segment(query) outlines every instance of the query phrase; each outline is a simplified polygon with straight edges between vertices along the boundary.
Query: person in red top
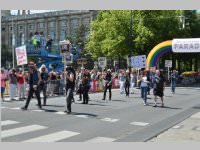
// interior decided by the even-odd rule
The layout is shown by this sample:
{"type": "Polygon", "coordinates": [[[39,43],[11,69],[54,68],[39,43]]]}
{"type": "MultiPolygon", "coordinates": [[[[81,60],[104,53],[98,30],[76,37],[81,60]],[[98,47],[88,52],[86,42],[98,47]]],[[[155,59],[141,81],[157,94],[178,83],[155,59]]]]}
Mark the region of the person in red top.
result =
{"type": "Polygon", "coordinates": [[[25,84],[24,73],[20,67],[19,73],[17,75],[18,87],[19,91],[18,89],[19,100],[27,99],[25,97],[25,84]]]}

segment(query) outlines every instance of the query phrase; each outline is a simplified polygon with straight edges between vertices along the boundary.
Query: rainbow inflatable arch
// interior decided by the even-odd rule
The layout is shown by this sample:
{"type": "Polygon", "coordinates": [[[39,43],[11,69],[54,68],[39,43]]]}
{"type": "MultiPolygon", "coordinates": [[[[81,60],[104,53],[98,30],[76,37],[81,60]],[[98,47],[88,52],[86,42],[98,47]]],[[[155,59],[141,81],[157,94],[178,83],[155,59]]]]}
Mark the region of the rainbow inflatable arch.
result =
{"type": "Polygon", "coordinates": [[[165,41],[161,43],[160,43],[153,48],[148,55],[147,60],[147,67],[148,69],[152,67],[156,67],[159,59],[161,56],[167,53],[172,51],[172,40],[167,40],[169,41],[165,41]]]}

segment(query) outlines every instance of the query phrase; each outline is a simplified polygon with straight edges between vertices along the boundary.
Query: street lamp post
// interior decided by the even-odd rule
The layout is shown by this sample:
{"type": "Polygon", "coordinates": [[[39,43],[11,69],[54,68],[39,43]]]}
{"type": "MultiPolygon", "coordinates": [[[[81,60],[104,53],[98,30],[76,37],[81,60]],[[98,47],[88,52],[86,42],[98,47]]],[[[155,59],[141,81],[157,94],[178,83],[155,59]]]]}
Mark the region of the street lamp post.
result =
{"type": "Polygon", "coordinates": [[[15,67],[14,62],[14,54],[15,40],[14,30],[13,21],[13,15],[12,18],[12,50],[13,64],[13,69],[15,67]]]}
{"type": "Polygon", "coordinates": [[[133,33],[132,28],[132,11],[131,9],[130,20],[130,46],[128,58],[128,63],[129,71],[131,71],[131,57],[133,49],[133,35],[132,31],[133,33]]]}

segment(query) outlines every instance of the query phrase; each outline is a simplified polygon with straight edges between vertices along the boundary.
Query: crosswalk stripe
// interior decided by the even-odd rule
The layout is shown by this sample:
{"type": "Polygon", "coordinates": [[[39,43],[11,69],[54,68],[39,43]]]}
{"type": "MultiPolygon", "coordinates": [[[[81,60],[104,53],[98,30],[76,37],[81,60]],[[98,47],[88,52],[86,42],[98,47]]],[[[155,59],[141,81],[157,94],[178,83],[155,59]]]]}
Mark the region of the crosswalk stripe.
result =
{"type": "Polygon", "coordinates": [[[45,110],[39,110],[41,109],[37,110],[31,110],[37,112],[41,112],[45,110]]]}
{"type": "Polygon", "coordinates": [[[112,122],[116,122],[120,120],[118,119],[106,118],[100,119],[103,121],[112,122]]]}
{"type": "Polygon", "coordinates": [[[6,121],[1,121],[1,126],[3,126],[15,124],[19,123],[20,122],[9,120],[4,120],[6,121]]]}
{"type": "Polygon", "coordinates": [[[131,124],[131,125],[144,126],[148,125],[150,123],[140,122],[133,122],[129,124],[131,124]]]}
{"type": "Polygon", "coordinates": [[[102,137],[98,137],[91,139],[84,142],[112,142],[116,140],[117,139],[112,138],[102,137]]]}
{"type": "Polygon", "coordinates": [[[22,108],[17,107],[15,108],[9,108],[11,109],[18,110],[22,108]]]}
{"type": "Polygon", "coordinates": [[[81,134],[77,132],[67,131],[61,131],[59,132],[58,132],[42,136],[34,138],[24,141],[22,142],[54,142],[64,139],[69,138],[76,135],[81,134]]]}
{"type": "Polygon", "coordinates": [[[9,107],[1,106],[1,110],[2,109],[8,108],[9,107]]]}
{"type": "Polygon", "coordinates": [[[66,116],[66,113],[61,111],[59,111],[54,114],[59,114],[64,115],[65,114],[66,116]]]}
{"type": "Polygon", "coordinates": [[[1,138],[6,138],[8,137],[17,135],[30,132],[40,130],[45,129],[48,127],[37,125],[29,125],[31,126],[27,126],[11,129],[7,130],[3,130],[1,133],[1,138]]]}
{"type": "Polygon", "coordinates": [[[88,115],[74,115],[77,117],[84,118],[88,118],[88,115]]]}

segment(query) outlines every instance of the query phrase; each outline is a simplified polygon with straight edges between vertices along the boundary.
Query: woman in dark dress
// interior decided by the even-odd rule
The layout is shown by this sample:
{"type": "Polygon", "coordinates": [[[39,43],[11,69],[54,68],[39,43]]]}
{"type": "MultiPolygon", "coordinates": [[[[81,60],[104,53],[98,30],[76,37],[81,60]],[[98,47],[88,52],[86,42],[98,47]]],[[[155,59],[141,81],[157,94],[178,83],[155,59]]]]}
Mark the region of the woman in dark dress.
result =
{"type": "Polygon", "coordinates": [[[164,106],[163,98],[164,94],[165,83],[166,81],[163,75],[163,73],[158,70],[156,70],[156,74],[154,80],[154,96],[155,96],[154,100],[155,102],[154,107],[158,106],[157,105],[157,97],[158,95],[161,99],[161,107],[165,107],[164,106]]]}

